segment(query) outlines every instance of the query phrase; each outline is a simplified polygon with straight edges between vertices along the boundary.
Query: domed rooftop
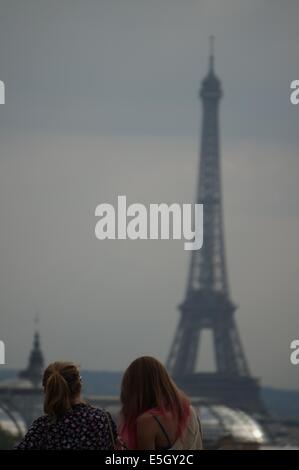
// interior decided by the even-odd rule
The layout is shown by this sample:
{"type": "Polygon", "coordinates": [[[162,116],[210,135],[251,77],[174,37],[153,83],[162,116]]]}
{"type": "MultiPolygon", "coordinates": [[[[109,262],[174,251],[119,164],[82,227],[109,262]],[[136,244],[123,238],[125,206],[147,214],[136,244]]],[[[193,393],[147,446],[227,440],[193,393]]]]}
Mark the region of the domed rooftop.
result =
{"type": "Polygon", "coordinates": [[[260,445],[264,444],[267,440],[265,433],[259,423],[253,418],[246,413],[238,409],[234,409],[223,405],[201,404],[199,405],[194,405],[198,412],[204,432],[204,438],[207,443],[216,443],[228,439],[232,442],[243,444],[251,444],[260,445]]]}
{"type": "Polygon", "coordinates": [[[44,365],[44,361],[43,354],[40,347],[40,340],[38,331],[36,331],[34,335],[33,347],[30,354],[29,361],[27,368],[19,373],[20,380],[21,379],[29,380],[32,383],[34,387],[38,387],[41,383],[44,365]]]}
{"type": "Polygon", "coordinates": [[[33,384],[30,380],[17,377],[14,378],[6,379],[0,381],[0,390],[3,389],[30,389],[35,388],[33,384]]]}
{"type": "Polygon", "coordinates": [[[15,389],[22,390],[35,388],[37,389],[41,388],[42,377],[44,365],[44,359],[42,351],[40,345],[40,338],[37,330],[34,335],[32,348],[30,353],[27,368],[21,371],[20,371],[17,377],[6,379],[0,381],[0,389],[15,389]]]}

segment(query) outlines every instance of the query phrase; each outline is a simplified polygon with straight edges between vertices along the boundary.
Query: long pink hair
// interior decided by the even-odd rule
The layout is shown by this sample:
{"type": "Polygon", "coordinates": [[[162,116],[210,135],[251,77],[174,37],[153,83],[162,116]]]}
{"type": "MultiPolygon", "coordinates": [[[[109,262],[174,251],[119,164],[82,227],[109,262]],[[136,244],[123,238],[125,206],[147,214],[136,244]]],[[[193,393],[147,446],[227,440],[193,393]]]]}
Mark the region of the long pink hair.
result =
{"type": "Polygon", "coordinates": [[[136,421],[139,416],[148,411],[154,415],[163,415],[170,413],[173,417],[177,424],[176,440],[180,437],[184,431],[190,416],[190,402],[183,392],[179,390],[170,377],[166,369],[156,358],[145,356],[134,360],[124,373],[121,388],[121,407],[119,433],[122,439],[127,445],[129,449],[137,449],[136,434],[136,421]]]}

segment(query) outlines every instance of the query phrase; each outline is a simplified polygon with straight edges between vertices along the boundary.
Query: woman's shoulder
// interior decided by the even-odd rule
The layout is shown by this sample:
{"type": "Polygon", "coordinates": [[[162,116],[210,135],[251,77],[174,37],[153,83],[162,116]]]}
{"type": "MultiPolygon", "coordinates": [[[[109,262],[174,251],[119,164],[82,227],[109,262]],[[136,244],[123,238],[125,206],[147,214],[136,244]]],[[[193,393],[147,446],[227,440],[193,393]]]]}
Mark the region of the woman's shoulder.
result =
{"type": "Polygon", "coordinates": [[[109,419],[111,420],[112,418],[109,412],[103,408],[96,407],[89,404],[85,404],[81,406],[80,405],[79,411],[84,414],[86,413],[87,414],[98,419],[107,421],[109,419]]]}
{"type": "Polygon", "coordinates": [[[101,415],[105,415],[109,412],[103,408],[94,406],[90,404],[85,404],[84,407],[86,411],[97,414],[101,415]]]}
{"type": "Polygon", "coordinates": [[[47,415],[43,415],[35,419],[32,423],[30,427],[30,429],[35,430],[42,428],[48,424],[49,423],[49,419],[47,415]]]}
{"type": "Polygon", "coordinates": [[[199,415],[198,411],[194,406],[190,405],[190,418],[195,420],[198,421],[199,421],[199,415]]]}
{"type": "Polygon", "coordinates": [[[137,426],[140,425],[140,426],[145,425],[149,425],[154,422],[153,418],[153,414],[151,410],[148,410],[137,417],[136,422],[137,426]]]}

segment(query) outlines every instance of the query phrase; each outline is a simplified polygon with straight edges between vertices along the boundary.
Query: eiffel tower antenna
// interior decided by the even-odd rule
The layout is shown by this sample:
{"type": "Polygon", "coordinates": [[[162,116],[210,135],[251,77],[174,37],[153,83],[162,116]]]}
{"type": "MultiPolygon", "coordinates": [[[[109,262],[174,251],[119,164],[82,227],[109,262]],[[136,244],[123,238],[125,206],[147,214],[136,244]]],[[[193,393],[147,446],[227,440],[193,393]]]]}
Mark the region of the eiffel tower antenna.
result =
{"type": "Polygon", "coordinates": [[[209,71],[212,72],[214,71],[214,57],[215,55],[214,50],[215,42],[215,38],[212,34],[209,38],[209,49],[210,53],[209,58],[209,71]]]}

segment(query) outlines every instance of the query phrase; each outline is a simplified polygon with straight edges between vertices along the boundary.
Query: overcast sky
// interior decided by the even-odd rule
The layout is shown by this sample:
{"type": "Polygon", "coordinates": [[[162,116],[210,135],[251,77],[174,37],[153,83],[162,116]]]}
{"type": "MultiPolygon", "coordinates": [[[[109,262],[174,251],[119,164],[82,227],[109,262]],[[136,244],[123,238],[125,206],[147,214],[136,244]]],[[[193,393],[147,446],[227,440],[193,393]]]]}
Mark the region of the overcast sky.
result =
{"type": "MultiPolygon", "coordinates": [[[[90,369],[123,370],[137,355],[150,354],[166,359],[178,319],[177,306],[184,298],[190,253],[184,251],[182,241],[99,241],[94,237],[95,207],[102,202],[116,203],[117,194],[126,194],[129,202],[193,202],[196,191],[198,163],[198,146],[201,112],[198,96],[199,85],[207,70],[208,38],[211,33],[216,37],[216,71],[222,82],[224,97],[221,103],[221,144],[227,257],[232,299],[238,306],[236,317],[252,373],[266,385],[287,388],[299,388],[299,366],[290,366],[289,343],[299,336],[299,246],[299,157],[298,153],[299,108],[290,104],[290,81],[299,78],[299,3],[295,0],[100,0],[0,0],[0,79],[6,83],[6,104],[0,108],[0,338],[6,342],[8,367],[24,367],[31,346],[35,315],[39,312],[42,346],[47,360],[71,359],[90,369]]],[[[212,366],[211,346],[207,335],[204,340],[205,351],[198,365],[202,369],[212,366]]]]}

